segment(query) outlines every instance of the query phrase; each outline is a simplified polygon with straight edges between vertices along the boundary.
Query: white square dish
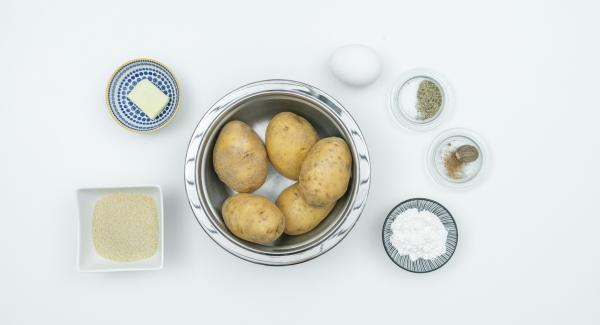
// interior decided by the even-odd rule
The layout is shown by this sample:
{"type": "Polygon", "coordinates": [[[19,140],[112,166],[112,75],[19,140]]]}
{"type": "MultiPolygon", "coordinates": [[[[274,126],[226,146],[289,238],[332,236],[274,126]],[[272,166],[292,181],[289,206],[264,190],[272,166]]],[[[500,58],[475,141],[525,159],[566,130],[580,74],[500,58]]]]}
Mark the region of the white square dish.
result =
{"type": "Polygon", "coordinates": [[[163,198],[161,187],[153,184],[149,186],[135,186],[113,187],[91,188],[84,188],[76,190],[76,196],[78,204],[78,237],[77,272],[99,272],[122,271],[155,270],[162,269],[164,257],[164,221],[163,198]],[[118,262],[109,260],[102,257],[95,251],[92,235],[92,220],[94,208],[96,203],[99,198],[105,195],[118,192],[133,192],[147,195],[153,198],[157,206],[159,223],[159,240],[157,252],[151,257],[139,261],[129,262],[118,262]]]}

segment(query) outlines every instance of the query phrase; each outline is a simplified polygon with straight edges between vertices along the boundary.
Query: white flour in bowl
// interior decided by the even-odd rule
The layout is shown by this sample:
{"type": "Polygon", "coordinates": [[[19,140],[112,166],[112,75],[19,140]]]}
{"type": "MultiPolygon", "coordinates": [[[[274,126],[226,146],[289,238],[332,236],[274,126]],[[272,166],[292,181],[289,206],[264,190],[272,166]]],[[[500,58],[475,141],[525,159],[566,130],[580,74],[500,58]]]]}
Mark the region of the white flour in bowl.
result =
{"type": "Polygon", "coordinates": [[[395,247],[400,255],[408,255],[412,262],[420,258],[430,260],[446,253],[446,243],[448,232],[437,216],[429,211],[419,211],[415,208],[404,211],[398,215],[391,225],[392,235],[390,239],[391,244],[395,247]]]}

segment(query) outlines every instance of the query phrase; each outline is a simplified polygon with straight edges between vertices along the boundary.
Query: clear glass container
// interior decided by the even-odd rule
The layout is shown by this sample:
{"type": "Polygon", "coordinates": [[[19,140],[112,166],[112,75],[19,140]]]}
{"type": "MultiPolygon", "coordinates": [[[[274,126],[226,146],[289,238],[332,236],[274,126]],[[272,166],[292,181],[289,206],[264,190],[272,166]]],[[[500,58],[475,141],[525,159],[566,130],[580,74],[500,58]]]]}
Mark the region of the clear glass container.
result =
{"type": "Polygon", "coordinates": [[[470,130],[459,128],[444,131],[434,139],[429,149],[427,156],[427,164],[429,173],[435,181],[443,185],[453,188],[465,188],[470,187],[482,181],[489,167],[491,159],[490,153],[488,148],[481,136],[470,130]],[[479,154],[476,160],[466,163],[461,164],[456,168],[452,169],[448,167],[451,156],[455,154],[456,150],[463,145],[470,145],[476,148],[479,154]]]}
{"type": "Polygon", "coordinates": [[[451,112],[453,105],[453,98],[451,89],[445,77],[434,71],[426,69],[415,69],[406,72],[400,78],[392,90],[389,104],[390,110],[396,121],[403,126],[415,130],[429,130],[439,125],[451,112]],[[420,107],[419,90],[425,82],[430,82],[439,90],[440,98],[439,108],[435,109],[435,103],[432,109],[426,115],[420,107]]]}

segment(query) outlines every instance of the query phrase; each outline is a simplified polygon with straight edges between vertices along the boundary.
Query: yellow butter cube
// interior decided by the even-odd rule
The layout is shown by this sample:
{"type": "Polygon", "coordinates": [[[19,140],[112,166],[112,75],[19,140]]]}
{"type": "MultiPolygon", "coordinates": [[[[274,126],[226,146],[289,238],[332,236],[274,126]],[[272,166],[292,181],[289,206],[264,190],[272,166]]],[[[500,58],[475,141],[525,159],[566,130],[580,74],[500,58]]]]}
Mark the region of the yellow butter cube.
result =
{"type": "Polygon", "coordinates": [[[169,101],[169,97],[166,95],[150,81],[148,79],[144,79],[139,82],[136,85],[127,96],[130,100],[144,112],[149,118],[154,119],[159,115],[166,106],[169,101]]]}

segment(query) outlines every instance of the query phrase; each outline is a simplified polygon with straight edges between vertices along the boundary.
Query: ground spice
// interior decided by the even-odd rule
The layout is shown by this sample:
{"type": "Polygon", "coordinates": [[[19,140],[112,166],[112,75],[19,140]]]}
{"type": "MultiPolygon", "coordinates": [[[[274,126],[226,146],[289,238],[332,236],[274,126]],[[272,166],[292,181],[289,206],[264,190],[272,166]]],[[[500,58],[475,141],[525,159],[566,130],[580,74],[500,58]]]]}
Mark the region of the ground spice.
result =
{"type": "Polygon", "coordinates": [[[440,89],[436,83],[430,80],[423,80],[419,85],[417,93],[417,109],[419,113],[419,120],[427,120],[433,117],[437,114],[441,107],[442,103],[442,95],[440,89]]]}
{"type": "Polygon", "coordinates": [[[456,155],[456,151],[450,151],[445,158],[444,164],[447,172],[448,176],[454,179],[458,179],[462,178],[462,171],[464,167],[464,163],[457,158],[456,155]]]}
{"type": "Polygon", "coordinates": [[[454,179],[459,179],[463,177],[463,169],[465,165],[478,159],[479,155],[479,152],[476,147],[469,145],[463,145],[454,150],[449,152],[445,158],[445,167],[447,171],[448,176],[454,179]]]}

